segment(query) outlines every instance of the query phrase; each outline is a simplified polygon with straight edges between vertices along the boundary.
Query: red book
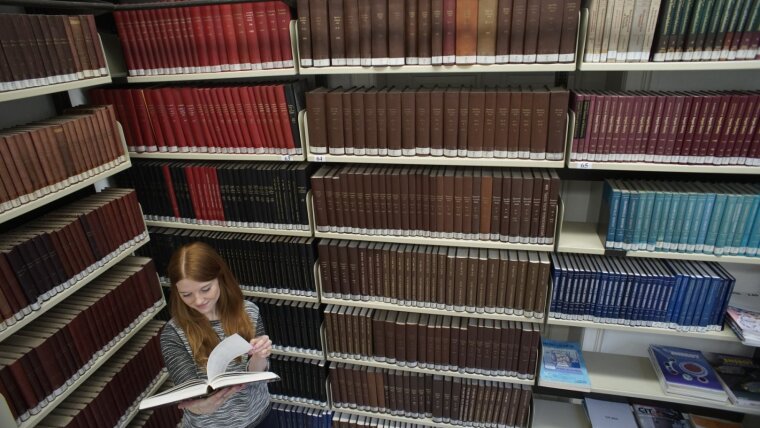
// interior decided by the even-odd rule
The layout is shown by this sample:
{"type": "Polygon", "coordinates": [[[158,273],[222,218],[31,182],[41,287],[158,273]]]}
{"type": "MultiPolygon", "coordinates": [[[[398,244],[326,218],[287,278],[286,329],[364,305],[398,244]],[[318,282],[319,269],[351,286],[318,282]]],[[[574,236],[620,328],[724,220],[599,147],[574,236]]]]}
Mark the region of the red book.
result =
{"type": "Polygon", "coordinates": [[[241,70],[250,70],[251,66],[250,49],[248,45],[248,40],[246,24],[245,9],[242,3],[235,3],[231,5],[232,9],[232,15],[235,31],[236,46],[238,51],[238,55],[240,67],[241,70]]]}
{"type": "Polygon", "coordinates": [[[179,31],[171,17],[169,9],[157,9],[152,11],[154,19],[153,24],[153,29],[159,33],[153,36],[158,36],[157,44],[163,49],[162,56],[166,66],[166,72],[176,74],[182,72],[182,65],[187,64],[186,59],[180,50],[180,46],[178,42],[180,37],[179,31]]]}
{"type": "Polygon", "coordinates": [[[137,131],[131,133],[132,141],[128,141],[131,150],[133,150],[139,153],[145,151],[146,143],[143,138],[143,134],[141,130],[142,125],[138,117],[138,114],[135,106],[134,97],[132,93],[136,90],[126,90],[125,93],[124,104],[125,112],[127,115],[130,128],[137,131]]]}
{"type": "Polygon", "coordinates": [[[228,108],[230,112],[230,116],[234,117],[234,127],[241,139],[241,153],[254,153],[252,142],[253,136],[249,133],[249,129],[246,124],[247,120],[243,106],[243,101],[241,95],[241,91],[239,87],[233,87],[225,89],[225,94],[228,99],[229,104],[228,108]]]}
{"type": "Polygon", "coordinates": [[[283,2],[274,2],[277,18],[278,37],[280,44],[280,49],[283,65],[286,68],[294,66],[293,61],[293,52],[291,42],[290,26],[291,16],[290,10],[283,2]]]}
{"type": "Polygon", "coordinates": [[[263,138],[260,130],[254,118],[254,112],[255,106],[251,98],[250,87],[242,87],[238,88],[243,107],[243,113],[246,119],[246,124],[251,139],[249,142],[249,146],[253,149],[253,153],[262,153],[263,149],[262,142],[263,138]]]}
{"type": "Polygon", "coordinates": [[[267,30],[270,40],[270,47],[272,54],[273,68],[283,68],[283,66],[280,39],[280,34],[278,30],[278,25],[277,14],[274,3],[270,1],[262,3],[265,5],[267,30]]]}
{"type": "MultiPolygon", "coordinates": [[[[231,59],[228,54],[228,44],[225,40],[225,27],[223,13],[223,11],[220,4],[213,6],[211,15],[213,23],[217,54],[218,54],[221,71],[230,71],[231,59]]],[[[234,45],[232,47],[234,50],[234,45]]]]}
{"type": "Polygon", "coordinates": [[[273,56],[271,47],[270,34],[267,24],[266,8],[265,3],[253,3],[252,6],[254,14],[254,20],[257,33],[258,45],[262,63],[262,68],[267,69],[273,68],[273,56]]]}
{"type": "Polygon", "coordinates": [[[253,69],[262,69],[262,62],[259,45],[257,28],[255,22],[255,14],[252,3],[243,3],[244,17],[247,39],[247,44],[249,51],[249,56],[252,68],[253,69]]]}
{"type": "Polygon", "coordinates": [[[190,143],[186,139],[183,129],[183,125],[179,115],[177,102],[175,98],[176,89],[171,88],[156,89],[160,91],[165,105],[177,144],[177,151],[182,152],[189,152],[190,143]]]}
{"type": "Polygon", "coordinates": [[[207,48],[208,59],[209,65],[205,72],[217,72],[221,71],[220,44],[219,40],[223,36],[219,35],[217,38],[216,28],[214,22],[213,14],[216,8],[213,6],[199,6],[198,8],[203,19],[203,31],[202,36],[205,40],[205,45],[207,48]]]}
{"type": "Polygon", "coordinates": [[[252,88],[255,101],[256,113],[255,113],[264,135],[263,146],[269,148],[276,147],[275,135],[272,128],[271,118],[266,113],[265,103],[267,102],[261,86],[252,88]]]}
{"type": "Polygon", "coordinates": [[[130,71],[129,75],[135,75],[134,71],[141,70],[143,66],[140,52],[136,45],[136,37],[133,33],[133,25],[131,21],[132,14],[127,12],[122,12],[116,11],[113,15],[116,23],[117,31],[124,55],[128,70],[130,71]]]}
{"type": "Polygon", "coordinates": [[[243,153],[245,150],[246,142],[240,128],[240,119],[237,114],[232,95],[232,88],[225,87],[219,89],[218,93],[222,116],[229,133],[232,137],[234,142],[235,153],[243,153]]]}
{"type": "Polygon", "coordinates": [[[290,119],[288,111],[288,108],[285,96],[285,88],[282,84],[273,86],[273,91],[276,98],[276,105],[282,131],[286,148],[292,149],[292,153],[295,153],[295,144],[292,133],[292,129],[290,125],[290,119]]]}
{"type": "Polygon", "coordinates": [[[192,95],[193,88],[184,87],[182,88],[177,88],[178,94],[182,101],[189,126],[187,129],[192,135],[192,139],[200,152],[208,152],[208,145],[212,142],[205,139],[200,126],[200,123],[197,112],[198,108],[192,95]]]}
{"type": "Polygon", "coordinates": [[[223,41],[227,59],[226,63],[230,65],[230,70],[237,71],[241,69],[236,36],[236,29],[233,17],[232,4],[219,4],[218,9],[221,21],[223,41]]]}
{"type": "Polygon", "coordinates": [[[193,102],[196,107],[196,114],[202,134],[203,141],[206,142],[206,145],[212,153],[218,152],[222,144],[216,134],[212,133],[212,123],[210,123],[209,110],[209,106],[203,98],[201,94],[201,89],[197,88],[193,88],[191,94],[193,102]]]}
{"type": "MultiPolygon", "coordinates": [[[[171,8],[169,9],[173,19],[179,23],[178,28],[178,34],[181,52],[186,60],[186,64],[183,68],[183,73],[190,72],[196,73],[201,71],[200,68],[201,61],[200,57],[201,53],[196,40],[202,38],[202,33],[196,33],[194,19],[191,14],[191,10],[187,7],[181,8],[171,8]]],[[[200,20],[197,25],[199,29],[203,26],[200,20]]],[[[206,51],[201,54],[205,55],[206,51]]]]}
{"type": "Polygon", "coordinates": [[[261,148],[261,153],[266,152],[266,147],[270,147],[267,138],[267,134],[265,133],[264,124],[259,115],[257,95],[254,86],[246,88],[247,95],[251,103],[252,113],[249,117],[249,120],[252,121],[255,126],[258,137],[256,144],[256,148],[261,148]]]}
{"type": "MultiPolygon", "coordinates": [[[[267,113],[271,119],[271,121],[275,137],[275,142],[278,148],[283,149],[287,149],[285,141],[285,131],[290,129],[289,124],[289,120],[285,120],[283,121],[280,115],[274,88],[271,84],[263,87],[266,98],[267,113]]],[[[285,109],[287,112],[287,108],[285,105],[285,109]]]]}

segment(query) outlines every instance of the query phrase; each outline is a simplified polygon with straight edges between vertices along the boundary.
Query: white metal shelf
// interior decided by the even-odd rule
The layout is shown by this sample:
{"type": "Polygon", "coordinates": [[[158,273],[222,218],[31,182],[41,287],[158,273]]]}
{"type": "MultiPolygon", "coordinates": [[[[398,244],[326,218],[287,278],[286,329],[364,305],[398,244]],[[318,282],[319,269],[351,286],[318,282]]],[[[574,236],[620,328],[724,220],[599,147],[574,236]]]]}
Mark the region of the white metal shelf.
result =
{"type": "Polygon", "coordinates": [[[316,293],[313,295],[302,295],[290,293],[282,293],[274,291],[258,291],[247,289],[241,287],[243,294],[246,296],[261,298],[268,298],[282,300],[294,301],[312,303],[319,303],[319,297],[316,293]]]}
{"type": "Polygon", "coordinates": [[[110,74],[109,75],[61,83],[22,89],[2,92],[0,92],[0,102],[3,102],[45,95],[77,89],[85,88],[108,84],[112,82],[110,74]]]}
{"type": "Polygon", "coordinates": [[[584,352],[583,356],[587,366],[592,393],[605,394],[689,405],[756,415],[760,415],[760,408],[745,408],[726,403],[664,393],[649,358],[594,352],[584,352]]]}
{"type": "Polygon", "coordinates": [[[376,361],[370,357],[365,357],[366,359],[336,357],[328,354],[327,360],[332,362],[341,363],[346,363],[360,366],[380,368],[390,370],[397,370],[430,375],[441,375],[456,378],[482,380],[525,385],[535,385],[535,379],[523,379],[512,376],[502,376],[471,373],[464,373],[456,371],[440,370],[418,367],[420,366],[413,367],[376,361]]]}
{"type": "Polygon", "coordinates": [[[140,153],[129,151],[130,158],[143,159],[191,160],[207,160],[230,161],[274,161],[289,162],[304,161],[306,157],[302,154],[240,154],[220,153],[176,152],[146,152],[140,153]]]}
{"type": "Polygon", "coordinates": [[[751,166],[713,165],[662,164],[658,163],[634,162],[606,162],[584,161],[572,161],[568,162],[568,169],[587,169],[617,171],[656,172],[695,173],[728,174],[760,174],[760,167],[751,166]]]}
{"type": "Polygon", "coordinates": [[[370,235],[346,233],[320,232],[315,230],[315,237],[321,238],[378,242],[399,243],[425,245],[462,247],[497,249],[506,249],[550,252],[554,250],[554,244],[525,244],[483,240],[448,239],[444,238],[433,238],[406,236],[384,235],[370,235]]]}
{"type": "Polygon", "coordinates": [[[334,305],[377,309],[382,310],[426,314],[451,316],[467,318],[488,319],[511,321],[516,321],[530,323],[544,323],[543,317],[538,318],[507,314],[470,312],[412,306],[405,306],[397,304],[372,301],[352,300],[323,297],[321,299],[321,303],[334,305]]]}
{"type": "Polygon", "coordinates": [[[310,230],[294,230],[267,228],[247,228],[227,226],[217,225],[207,225],[186,223],[179,221],[161,221],[145,220],[146,226],[164,227],[168,228],[198,230],[215,231],[223,232],[255,234],[272,235],[288,236],[309,237],[312,235],[310,230]]]}
{"type": "Polygon", "coordinates": [[[584,328],[608,330],[633,333],[650,334],[655,334],[669,336],[673,336],[729,342],[741,342],[731,329],[727,325],[720,331],[698,332],[685,332],[672,329],[650,327],[638,326],[629,326],[618,324],[601,323],[590,321],[569,320],[547,317],[547,324],[552,325],[584,328]]]}
{"type": "Polygon", "coordinates": [[[121,143],[123,160],[118,164],[107,170],[92,176],[81,181],[70,185],[62,189],[48,194],[12,209],[0,213],[0,223],[5,222],[64,197],[84,188],[94,184],[99,181],[105,179],[131,167],[131,162],[127,154],[127,147],[126,142],[121,124],[117,121],[117,127],[121,143]]]}
{"type": "Polygon", "coordinates": [[[529,72],[533,73],[548,72],[568,72],[575,71],[575,63],[562,63],[540,64],[534,63],[532,64],[482,64],[460,65],[410,65],[388,66],[340,66],[318,67],[301,67],[298,74],[305,75],[381,74],[410,74],[433,73],[506,73],[529,72]]]}
{"type": "Polygon", "coordinates": [[[304,398],[296,397],[290,397],[279,395],[272,394],[272,402],[282,404],[299,406],[313,409],[322,410],[331,410],[328,404],[323,402],[321,403],[317,403],[313,400],[308,400],[304,398]]]}
{"type": "Polygon", "coordinates": [[[54,409],[60,404],[74,391],[80,386],[107,361],[125,344],[148,323],[152,321],[153,315],[162,309],[166,304],[162,298],[160,305],[151,307],[141,314],[141,319],[136,326],[129,331],[125,336],[108,349],[101,357],[97,358],[90,368],[85,372],[70,386],[64,390],[62,394],[56,397],[38,413],[21,423],[17,428],[30,428],[35,426],[39,423],[54,409]]]}
{"type": "Polygon", "coordinates": [[[240,79],[292,76],[300,74],[298,65],[299,61],[296,48],[298,39],[297,38],[296,27],[297,21],[291,19],[290,24],[291,49],[293,53],[293,67],[270,69],[255,70],[233,71],[207,72],[203,73],[169,74],[162,75],[128,76],[127,83],[149,83],[172,82],[207,80],[240,79]]]}
{"type": "Polygon", "coordinates": [[[96,269],[92,272],[63,291],[50,298],[50,299],[41,303],[40,308],[32,312],[0,332],[0,343],[17,332],[51,309],[94,280],[109,269],[120,262],[149,241],[149,233],[143,232],[136,243],[123,251],[118,251],[108,255],[112,258],[101,267],[96,269]]]}
{"type": "Polygon", "coordinates": [[[557,249],[558,252],[604,255],[605,254],[624,254],[629,257],[653,258],[677,260],[706,261],[755,265],[760,265],[760,257],[732,256],[708,254],[648,251],[607,250],[604,246],[603,239],[596,230],[596,224],[567,222],[563,224],[557,249]]]}
{"type": "Polygon", "coordinates": [[[288,356],[307,359],[316,360],[325,360],[324,352],[317,350],[301,350],[303,349],[288,350],[283,347],[279,345],[273,345],[272,353],[273,355],[288,356]]]}
{"type": "Polygon", "coordinates": [[[460,428],[466,425],[458,425],[440,422],[436,422],[431,418],[414,418],[391,415],[390,413],[365,411],[346,407],[337,407],[333,405],[332,410],[337,413],[341,413],[374,418],[410,424],[413,426],[418,425],[433,427],[448,428],[460,428]]]}

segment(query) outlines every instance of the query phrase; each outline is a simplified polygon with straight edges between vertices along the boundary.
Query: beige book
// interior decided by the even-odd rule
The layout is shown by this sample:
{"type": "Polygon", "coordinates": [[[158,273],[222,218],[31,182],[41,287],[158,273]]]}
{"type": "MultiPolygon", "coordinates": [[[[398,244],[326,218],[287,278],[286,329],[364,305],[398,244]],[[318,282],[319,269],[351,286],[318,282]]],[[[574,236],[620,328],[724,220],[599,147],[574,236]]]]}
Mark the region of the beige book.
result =
{"type": "Polygon", "coordinates": [[[646,56],[643,52],[643,46],[646,30],[648,15],[652,0],[636,0],[633,12],[630,40],[629,41],[625,61],[630,62],[638,62],[642,61],[642,57],[646,56]]]}
{"type": "Polygon", "coordinates": [[[651,0],[649,11],[647,15],[647,21],[644,38],[641,49],[642,54],[641,61],[646,62],[650,60],[652,44],[657,24],[661,2],[661,0],[651,0]]]}
{"type": "Polygon", "coordinates": [[[600,62],[604,63],[608,62],[608,55],[609,43],[611,38],[612,26],[612,21],[614,10],[615,0],[608,0],[603,24],[603,28],[602,36],[599,47],[600,62]]]}
{"type": "Polygon", "coordinates": [[[627,57],[628,48],[631,35],[632,23],[635,4],[637,0],[624,0],[622,11],[621,21],[619,35],[619,39],[617,45],[617,49],[616,62],[625,62],[627,57]]]}
{"type": "MultiPolygon", "coordinates": [[[[622,21],[622,11],[625,0],[615,0],[612,11],[611,28],[608,43],[608,48],[606,52],[607,56],[607,62],[617,62],[617,43],[620,37],[620,28],[622,21]]],[[[609,8],[608,10],[608,16],[609,14],[609,8]]]]}
{"type": "Polygon", "coordinates": [[[605,2],[602,0],[590,0],[589,6],[587,9],[587,24],[585,44],[585,48],[583,54],[583,62],[593,62],[593,47],[597,32],[596,19],[600,8],[600,4],[605,2]]]}

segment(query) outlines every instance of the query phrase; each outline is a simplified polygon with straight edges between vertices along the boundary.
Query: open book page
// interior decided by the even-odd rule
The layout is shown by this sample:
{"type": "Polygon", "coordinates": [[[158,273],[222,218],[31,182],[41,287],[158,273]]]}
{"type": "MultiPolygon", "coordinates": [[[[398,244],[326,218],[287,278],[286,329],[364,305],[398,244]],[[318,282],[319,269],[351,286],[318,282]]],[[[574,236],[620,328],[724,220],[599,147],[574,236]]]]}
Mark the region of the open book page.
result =
{"type": "Polygon", "coordinates": [[[209,356],[207,364],[207,376],[209,380],[212,380],[224,372],[232,360],[239,356],[248,352],[251,348],[251,344],[236,333],[226,338],[213,349],[209,356]]]}

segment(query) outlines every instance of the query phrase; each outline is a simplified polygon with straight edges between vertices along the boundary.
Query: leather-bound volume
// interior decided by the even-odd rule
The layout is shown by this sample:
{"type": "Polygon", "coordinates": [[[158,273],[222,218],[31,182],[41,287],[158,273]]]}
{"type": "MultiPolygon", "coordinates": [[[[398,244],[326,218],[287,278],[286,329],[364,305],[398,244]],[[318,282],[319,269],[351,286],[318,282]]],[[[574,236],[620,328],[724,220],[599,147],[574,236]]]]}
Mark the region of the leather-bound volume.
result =
{"type": "Polygon", "coordinates": [[[443,19],[442,30],[443,34],[442,49],[442,61],[444,65],[451,65],[456,63],[456,55],[457,33],[456,27],[457,9],[457,0],[443,0],[443,19]]]}
{"type": "Polygon", "coordinates": [[[372,66],[372,29],[371,0],[357,0],[358,4],[359,47],[360,65],[363,66],[372,66]]]}
{"type": "Polygon", "coordinates": [[[549,128],[550,112],[550,93],[544,88],[534,88],[531,92],[532,104],[532,112],[531,116],[532,128],[530,134],[530,159],[539,160],[546,159],[547,145],[547,140],[549,128]]]}
{"type": "Polygon", "coordinates": [[[485,117],[484,111],[486,95],[485,91],[475,90],[469,93],[468,102],[468,123],[466,153],[468,157],[474,157],[478,158],[483,157],[484,121],[485,117]]]}
{"type": "Polygon", "coordinates": [[[470,247],[468,254],[467,264],[466,289],[464,293],[464,300],[465,310],[472,313],[475,309],[478,291],[478,277],[480,261],[479,258],[479,250],[470,247]]]}
{"type": "Polygon", "coordinates": [[[513,0],[498,0],[497,6],[496,29],[495,60],[497,64],[509,63],[511,29],[512,23],[512,12],[513,0]]]}
{"type": "Polygon", "coordinates": [[[443,155],[452,157],[457,156],[457,147],[459,120],[459,102],[460,98],[458,90],[450,88],[445,90],[443,98],[444,98],[443,123],[444,128],[443,135],[443,155]]]}
{"type": "Polygon", "coordinates": [[[343,89],[340,86],[326,93],[325,98],[325,109],[327,129],[327,141],[330,154],[345,154],[344,131],[343,96],[343,89]]]}
{"type": "Polygon", "coordinates": [[[510,137],[510,92],[503,89],[497,89],[495,92],[495,97],[493,133],[493,157],[500,158],[508,158],[508,141],[510,137]]]}
{"type": "Polygon", "coordinates": [[[520,107],[521,105],[520,125],[518,147],[518,157],[522,159],[529,159],[531,154],[531,147],[533,123],[533,114],[534,94],[530,91],[525,91],[521,93],[520,107]]]}
{"type": "Polygon", "coordinates": [[[454,293],[453,305],[456,310],[464,310],[465,302],[465,290],[467,289],[468,277],[468,249],[460,248],[456,250],[454,281],[454,285],[453,289],[454,293]]]}
{"type": "Polygon", "coordinates": [[[310,67],[313,65],[312,56],[311,18],[309,5],[311,1],[307,0],[298,0],[297,4],[298,18],[298,43],[300,63],[300,67],[310,67]]]}
{"type": "Polygon", "coordinates": [[[522,158],[520,150],[522,115],[522,100],[524,95],[522,92],[515,90],[510,90],[509,116],[508,118],[507,157],[510,158],[522,158]]]}
{"type": "Polygon", "coordinates": [[[470,107],[469,100],[470,90],[462,89],[459,95],[459,109],[458,122],[457,145],[457,152],[456,156],[463,157],[467,157],[469,122],[469,117],[470,107]]]}
{"type": "MultiPolygon", "coordinates": [[[[559,51],[559,62],[566,63],[575,61],[576,49],[576,44],[578,29],[580,1],[576,0],[564,0],[564,9],[559,51]]],[[[646,45],[645,50],[650,49],[646,45]]]]}
{"type": "Polygon", "coordinates": [[[539,28],[536,63],[555,63],[559,61],[559,57],[560,41],[562,33],[562,28],[565,9],[563,8],[564,4],[564,0],[541,0],[539,8],[540,9],[539,28]]]}
{"type": "Polygon", "coordinates": [[[372,53],[371,66],[384,66],[389,65],[389,39],[388,35],[389,27],[389,3],[384,1],[371,1],[370,7],[371,17],[371,51],[372,53]]]}
{"type": "Polygon", "coordinates": [[[351,118],[353,137],[353,146],[355,155],[366,155],[365,130],[365,107],[364,103],[366,94],[361,90],[357,90],[350,93],[351,101],[351,118]]]}
{"type": "Polygon", "coordinates": [[[483,313],[486,305],[486,296],[491,285],[487,282],[488,272],[488,250],[484,249],[480,249],[478,254],[477,271],[477,290],[474,304],[476,307],[474,312],[483,313]]]}
{"type": "Polygon", "coordinates": [[[567,108],[569,100],[569,92],[561,88],[552,88],[549,93],[550,97],[548,116],[548,125],[546,151],[546,160],[562,160],[564,157],[564,148],[566,136],[567,108]]]}
{"type": "Polygon", "coordinates": [[[483,114],[484,114],[483,121],[483,157],[492,158],[494,157],[494,153],[496,134],[495,135],[496,121],[496,99],[497,97],[495,89],[488,89],[485,93],[485,100],[483,114]]]}
{"type": "Polygon", "coordinates": [[[493,171],[488,170],[484,170],[481,175],[480,184],[480,192],[481,198],[479,218],[478,222],[479,224],[479,231],[478,238],[482,240],[491,240],[492,210],[492,206],[494,197],[493,188],[494,177],[493,176],[493,171]]]}
{"type": "MultiPolygon", "coordinates": [[[[430,64],[435,65],[439,65],[443,64],[443,50],[444,28],[444,0],[430,0],[430,58],[430,64]]],[[[426,5],[421,6],[423,9],[426,5]]]]}
{"type": "Polygon", "coordinates": [[[470,220],[470,227],[469,232],[466,236],[466,239],[478,239],[479,237],[481,208],[483,204],[481,195],[482,189],[481,183],[482,179],[482,171],[478,169],[473,170],[472,189],[472,196],[470,220]]]}
{"type": "Polygon", "coordinates": [[[395,88],[390,88],[387,93],[386,105],[387,125],[387,132],[388,156],[402,156],[403,129],[402,114],[402,92],[395,88]]]}
{"type": "Polygon", "coordinates": [[[359,8],[358,0],[343,0],[343,14],[344,32],[345,48],[346,66],[361,66],[361,45],[362,41],[361,34],[359,8]]]}
{"type": "Polygon", "coordinates": [[[410,65],[415,65],[419,64],[419,60],[417,51],[418,45],[418,0],[404,0],[404,30],[405,54],[405,64],[410,65]]]}
{"type": "Polygon", "coordinates": [[[328,149],[327,144],[327,111],[326,102],[327,88],[318,88],[306,93],[307,110],[309,125],[309,144],[311,153],[322,154],[327,153],[328,149]]]}
{"type": "Polygon", "coordinates": [[[330,53],[330,65],[335,66],[344,66],[347,64],[346,57],[345,23],[344,20],[344,0],[328,0],[329,43],[330,53]]]}
{"type": "Polygon", "coordinates": [[[406,13],[404,0],[388,0],[388,7],[388,65],[405,65],[405,31],[406,13]]]}
{"type": "Polygon", "coordinates": [[[351,88],[341,93],[342,102],[341,100],[343,120],[342,118],[343,130],[342,128],[343,136],[343,142],[345,154],[353,155],[355,147],[354,144],[354,136],[352,116],[353,112],[351,94],[357,90],[357,88],[351,88]]]}
{"type": "Polygon", "coordinates": [[[377,139],[378,155],[383,156],[388,155],[388,126],[387,103],[388,88],[382,90],[378,90],[377,95],[376,115],[377,121],[377,139]]]}
{"type": "MultiPolygon", "coordinates": [[[[431,132],[432,128],[431,119],[431,91],[425,90],[417,90],[415,97],[415,112],[414,117],[416,122],[415,127],[416,136],[415,137],[415,155],[431,155],[431,132]]],[[[440,124],[439,131],[440,133],[440,124]]]]}
{"type": "Polygon", "coordinates": [[[477,33],[477,55],[476,60],[478,64],[492,64],[496,63],[496,52],[497,32],[498,0],[480,0],[478,4],[477,33]]]}
{"type": "Polygon", "coordinates": [[[524,46],[530,43],[526,40],[527,32],[527,28],[526,19],[529,3],[538,3],[525,0],[513,0],[511,28],[510,38],[509,63],[523,63],[528,62],[526,59],[528,52],[524,46]]]}
{"type": "Polygon", "coordinates": [[[415,116],[416,110],[415,106],[416,94],[416,89],[405,88],[401,96],[401,117],[402,135],[401,154],[404,156],[413,156],[416,152],[415,148],[416,142],[416,129],[415,116]]]}
{"type": "Polygon", "coordinates": [[[363,135],[365,151],[364,154],[371,156],[378,156],[378,140],[377,117],[377,89],[370,89],[363,93],[363,123],[358,125],[358,129],[365,134],[363,135]]]}
{"type": "MultiPolygon", "coordinates": [[[[528,234],[529,242],[534,244],[538,243],[540,223],[541,223],[542,194],[544,182],[541,170],[532,170],[531,173],[533,177],[533,181],[532,198],[530,216],[530,226],[528,234]]],[[[546,185],[549,184],[547,179],[546,185]]]]}
{"type": "Polygon", "coordinates": [[[548,171],[550,178],[549,208],[547,212],[547,220],[546,233],[544,241],[545,244],[554,244],[557,216],[558,204],[559,200],[560,182],[558,174],[552,168],[548,171]]]}
{"type": "Polygon", "coordinates": [[[491,172],[492,191],[491,192],[492,196],[491,201],[491,210],[489,215],[490,219],[490,227],[489,240],[500,241],[502,209],[502,198],[503,172],[499,170],[495,170],[491,172]]]}
{"type": "Polygon", "coordinates": [[[456,64],[472,64],[476,63],[477,57],[478,13],[478,3],[464,0],[457,0],[456,5],[456,64]]]}
{"type": "Polygon", "coordinates": [[[432,9],[431,0],[417,0],[417,52],[418,64],[423,65],[427,65],[432,64],[432,55],[431,51],[432,37],[432,26],[431,15],[432,9]]]}

